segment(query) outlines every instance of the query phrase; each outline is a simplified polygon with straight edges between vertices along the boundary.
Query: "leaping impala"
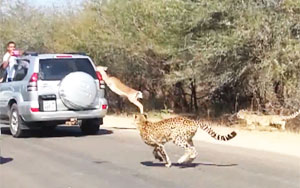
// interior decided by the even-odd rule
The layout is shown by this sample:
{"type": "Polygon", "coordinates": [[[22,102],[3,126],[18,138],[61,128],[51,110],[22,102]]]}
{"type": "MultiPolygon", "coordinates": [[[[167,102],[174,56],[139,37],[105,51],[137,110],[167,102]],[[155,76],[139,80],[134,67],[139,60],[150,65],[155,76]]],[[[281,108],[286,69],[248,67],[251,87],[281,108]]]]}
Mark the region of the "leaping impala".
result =
{"type": "Polygon", "coordinates": [[[142,92],[131,88],[122,83],[118,78],[111,76],[110,76],[106,73],[107,67],[99,66],[96,67],[100,74],[101,74],[104,81],[109,88],[115,93],[121,96],[123,96],[127,97],[128,100],[139,108],[141,114],[143,114],[143,106],[138,100],[139,98],[143,98],[142,92]]]}

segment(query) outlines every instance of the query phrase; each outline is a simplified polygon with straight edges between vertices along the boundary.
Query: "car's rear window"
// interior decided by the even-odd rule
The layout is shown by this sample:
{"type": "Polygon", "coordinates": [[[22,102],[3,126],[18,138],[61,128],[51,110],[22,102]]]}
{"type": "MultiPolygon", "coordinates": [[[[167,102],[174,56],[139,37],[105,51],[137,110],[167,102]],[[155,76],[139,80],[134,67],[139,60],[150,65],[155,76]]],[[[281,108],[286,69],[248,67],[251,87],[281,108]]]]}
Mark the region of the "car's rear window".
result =
{"type": "Polygon", "coordinates": [[[89,59],[83,58],[77,58],[79,59],[71,58],[66,58],[62,59],[41,59],[40,62],[39,75],[39,79],[44,80],[60,80],[70,73],[78,71],[84,72],[90,75],[95,79],[97,78],[96,75],[95,71],[89,59]]]}

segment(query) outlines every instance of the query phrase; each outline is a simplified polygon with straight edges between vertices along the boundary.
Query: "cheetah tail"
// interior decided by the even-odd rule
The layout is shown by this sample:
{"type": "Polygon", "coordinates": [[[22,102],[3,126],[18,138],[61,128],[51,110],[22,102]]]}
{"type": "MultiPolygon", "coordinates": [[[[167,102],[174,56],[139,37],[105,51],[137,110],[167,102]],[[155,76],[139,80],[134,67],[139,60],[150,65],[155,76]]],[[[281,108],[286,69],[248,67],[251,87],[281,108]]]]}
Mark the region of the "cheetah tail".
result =
{"type": "Polygon", "coordinates": [[[300,108],[299,110],[292,114],[288,116],[283,116],[283,118],[281,119],[286,120],[293,119],[294,118],[300,114],[300,108]]]}
{"type": "Polygon", "coordinates": [[[238,134],[234,131],[229,134],[225,135],[220,135],[215,132],[210,126],[206,125],[200,127],[209,134],[209,135],[217,140],[227,141],[233,138],[238,134]]]}

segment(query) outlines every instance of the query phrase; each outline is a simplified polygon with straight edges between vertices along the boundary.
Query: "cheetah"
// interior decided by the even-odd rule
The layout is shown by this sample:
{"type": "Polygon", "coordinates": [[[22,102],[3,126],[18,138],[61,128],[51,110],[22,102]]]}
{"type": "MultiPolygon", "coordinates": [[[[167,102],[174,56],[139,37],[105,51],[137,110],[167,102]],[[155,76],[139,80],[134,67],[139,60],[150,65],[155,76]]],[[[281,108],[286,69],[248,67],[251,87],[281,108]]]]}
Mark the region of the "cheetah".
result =
{"type": "Polygon", "coordinates": [[[162,120],[158,122],[151,122],[147,120],[147,116],[144,114],[134,115],[134,122],[136,126],[140,133],[142,140],[148,145],[154,147],[153,153],[154,157],[160,161],[165,161],[165,167],[171,167],[172,163],[167,154],[164,148],[164,144],[171,141],[176,145],[180,147],[184,148],[185,152],[183,156],[179,158],[178,163],[181,164],[186,163],[190,163],[197,157],[197,153],[192,140],[193,137],[196,133],[199,127],[208,133],[209,135],[218,140],[228,141],[237,135],[234,131],[227,135],[218,135],[210,126],[212,122],[201,120],[194,120],[184,117],[176,117],[162,120]]]}
{"type": "Polygon", "coordinates": [[[285,125],[287,120],[292,119],[296,117],[300,114],[300,108],[299,110],[292,114],[287,116],[275,115],[257,115],[245,110],[240,110],[237,114],[237,118],[245,120],[247,125],[250,126],[251,126],[252,129],[255,128],[255,124],[257,124],[263,127],[267,127],[273,125],[279,125],[281,129],[281,130],[285,130],[285,125]]]}

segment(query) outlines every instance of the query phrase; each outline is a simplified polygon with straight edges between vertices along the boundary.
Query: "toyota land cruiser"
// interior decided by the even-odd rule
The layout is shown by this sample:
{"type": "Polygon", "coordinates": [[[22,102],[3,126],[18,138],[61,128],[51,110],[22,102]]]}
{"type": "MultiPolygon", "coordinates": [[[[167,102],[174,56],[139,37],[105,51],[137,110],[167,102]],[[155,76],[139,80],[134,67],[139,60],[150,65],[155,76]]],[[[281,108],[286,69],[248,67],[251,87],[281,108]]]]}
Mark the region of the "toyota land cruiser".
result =
{"type": "Polygon", "coordinates": [[[82,132],[86,134],[94,134],[98,132],[100,126],[103,122],[103,117],[106,115],[108,106],[104,90],[105,86],[100,73],[96,71],[95,66],[90,57],[82,54],[48,54],[26,53],[23,56],[17,57],[17,63],[14,67],[15,72],[12,82],[3,81],[0,85],[0,123],[9,125],[12,136],[17,137],[21,137],[25,129],[40,128],[55,128],[58,124],[62,124],[71,119],[77,119],[82,132]]]}

